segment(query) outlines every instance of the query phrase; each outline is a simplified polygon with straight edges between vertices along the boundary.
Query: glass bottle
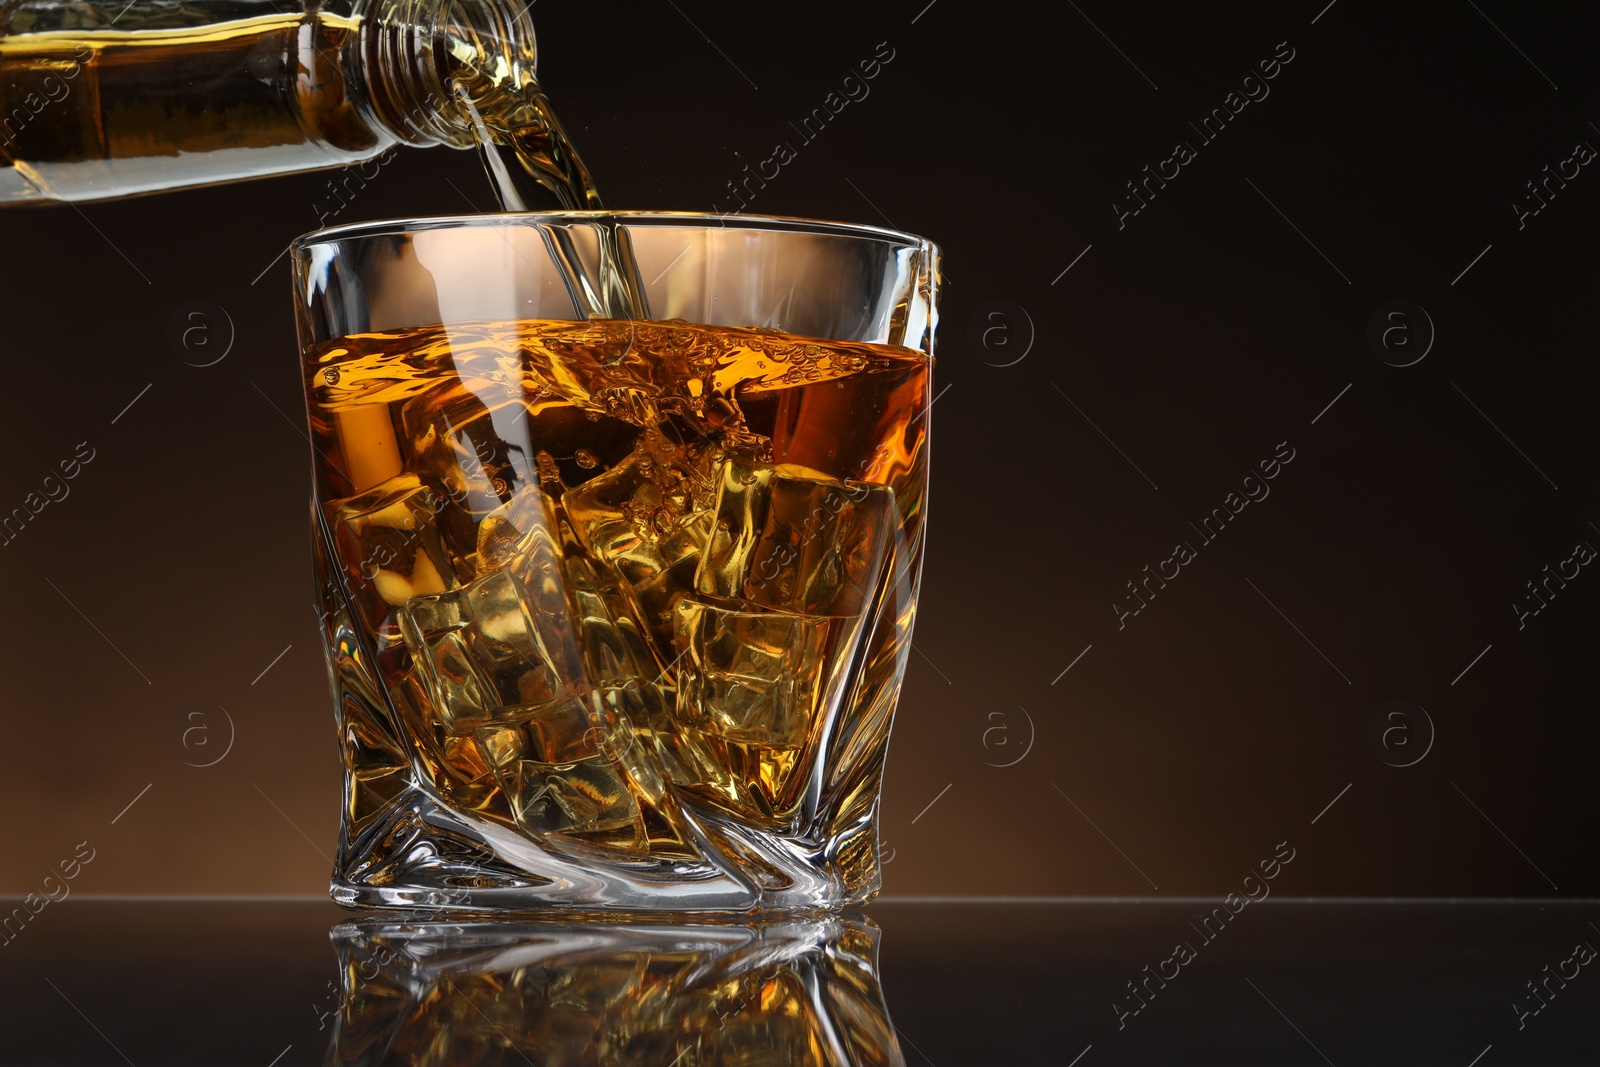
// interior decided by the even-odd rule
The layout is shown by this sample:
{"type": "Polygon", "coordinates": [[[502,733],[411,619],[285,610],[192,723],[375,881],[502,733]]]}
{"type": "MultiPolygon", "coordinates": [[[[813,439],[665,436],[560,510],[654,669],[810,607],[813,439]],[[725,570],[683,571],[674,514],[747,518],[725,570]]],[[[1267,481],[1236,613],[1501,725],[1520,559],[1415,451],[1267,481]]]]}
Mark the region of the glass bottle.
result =
{"type": "Polygon", "coordinates": [[[524,8],[512,0],[0,0],[0,204],[101,200],[369,161],[398,145],[476,147],[480,128],[494,141],[527,118],[528,100],[543,100],[534,78],[536,53],[533,28],[524,8]],[[523,101],[520,115],[505,101],[523,101]]]}

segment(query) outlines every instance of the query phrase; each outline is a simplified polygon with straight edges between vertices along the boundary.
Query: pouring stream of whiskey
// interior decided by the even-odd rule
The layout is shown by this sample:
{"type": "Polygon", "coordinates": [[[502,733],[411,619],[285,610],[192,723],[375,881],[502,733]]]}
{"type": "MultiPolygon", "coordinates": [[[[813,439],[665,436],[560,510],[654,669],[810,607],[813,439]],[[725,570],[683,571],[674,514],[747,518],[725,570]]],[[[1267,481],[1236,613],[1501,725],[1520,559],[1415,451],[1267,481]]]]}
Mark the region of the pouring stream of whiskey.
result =
{"type": "MultiPolygon", "coordinates": [[[[594,181],[537,83],[530,80],[504,90],[511,95],[505,121],[492,131],[465,86],[458,81],[454,88],[478,138],[480,154],[503,212],[533,211],[533,203],[551,196],[566,210],[600,210],[603,206],[594,181]]],[[[596,277],[590,277],[583,258],[563,235],[555,235],[558,242],[569,245],[562,259],[573,272],[574,295],[589,317],[642,320],[651,318],[627,231],[610,220],[597,220],[599,241],[596,277]]]]}

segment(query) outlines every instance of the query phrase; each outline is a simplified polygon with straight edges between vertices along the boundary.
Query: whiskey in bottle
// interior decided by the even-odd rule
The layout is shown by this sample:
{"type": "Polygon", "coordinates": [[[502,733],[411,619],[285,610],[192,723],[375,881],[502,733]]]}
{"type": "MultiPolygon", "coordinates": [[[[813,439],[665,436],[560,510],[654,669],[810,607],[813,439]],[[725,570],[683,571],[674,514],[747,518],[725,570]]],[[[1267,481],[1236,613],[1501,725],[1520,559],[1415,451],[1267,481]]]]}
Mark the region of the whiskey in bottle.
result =
{"type": "Polygon", "coordinates": [[[100,200],[358,163],[401,145],[492,149],[522,171],[517,187],[543,186],[566,208],[599,207],[598,196],[535,80],[536,43],[527,12],[513,0],[307,0],[292,6],[266,0],[0,0],[0,204],[100,200]]]}

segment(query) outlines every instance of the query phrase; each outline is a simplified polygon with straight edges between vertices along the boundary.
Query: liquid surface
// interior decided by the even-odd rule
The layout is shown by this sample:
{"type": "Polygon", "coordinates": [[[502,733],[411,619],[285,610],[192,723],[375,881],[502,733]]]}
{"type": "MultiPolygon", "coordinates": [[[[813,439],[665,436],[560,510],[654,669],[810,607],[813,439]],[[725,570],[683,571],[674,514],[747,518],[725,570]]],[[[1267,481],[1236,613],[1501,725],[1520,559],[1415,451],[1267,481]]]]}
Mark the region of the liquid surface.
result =
{"type": "Polygon", "coordinates": [[[749,824],[780,828],[796,815],[824,730],[847,744],[857,708],[882,702],[844,689],[855,656],[893,661],[902,628],[869,626],[886,605],[907,612],[922,539],[928,358],[911,350],[672,322],[589,321],[455,324],[344,338],[314,350],[305,362],[324,532],[391,699],[430,783],[452,806],[536,836],[663,858],[687,851],[685,834],[662,797],[667,787],[749,824]]]}

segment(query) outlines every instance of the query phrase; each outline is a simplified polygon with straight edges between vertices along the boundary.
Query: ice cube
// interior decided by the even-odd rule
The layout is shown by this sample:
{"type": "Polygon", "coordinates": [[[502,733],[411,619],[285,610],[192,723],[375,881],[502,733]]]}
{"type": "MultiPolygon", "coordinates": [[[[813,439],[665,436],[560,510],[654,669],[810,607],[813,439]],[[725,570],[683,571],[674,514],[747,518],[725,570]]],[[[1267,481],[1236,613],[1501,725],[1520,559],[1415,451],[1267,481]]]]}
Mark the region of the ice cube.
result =
{"type": "MultiPolygon", "coordinates": [[[[460,733],[470,730],[478,723],[492,718],[496,703],[490,699],[488,686],[473,662],[462,631],[424,631],[425,648],[413,652],[415,664],[425,680],[440,723],[450,733],[460,733]]],[[[411,645],[410,630],[404,630],[411,645]]]]}
{"type": "Polygon", "coordinates": [[[590,699],[600,720],[607,725],[605,731],[598,739],[606,751],[629,769],[643,796],[655,803],[662,803],[666,788],[657,764],[660,754],[655,751],[653,733],[664,729],[673,730],[671,702],[660,686],[648,683],[629,683],[622,686],[597,689],[590,699]]]}
{"type": "Polygon", "coordinates": [[[604,728],[593,714],[589,702],[579,698],[564,698],[557,701],[508,709],[502,722],[481,727],[477,731],[479,746],[493,768],[503,769],[518,760],[529,760],[545,764],[563,764],[601,755],[600,739],[604,736],[604,728]]]}
{"type": "Polygon", "coordinates": [[[574,610],[588,678],[596,687],[653,683],[661,671],[632,613],[632,608],[614,575],[602,575],[586,559],[575,557],[563,562],[566,584],[574,610]]]}
{"type": "Polygon", "coordinates": [[[695,598],[680,599],[674,612],[680,655],[671,731],[657,731],[652,740],[664,754],[663,765],[676,785],[757,825],[779,827],[794,815],[803,793],[804,769],[815,754],[810,742],[833,669],[835,647],[852,620],[772,610],[743,611],[695,598]]]}
{"type": "Polygon", "coordinates": [[[401,473],[349,498],[327,502],[325,509],[344,571],[358,605],[371,626],[379,629],[394,608],[404,605],[412,596],[443,592],[455,584],[453,569],[433,521],[440,505],[438,495],[413,474],[401,473]]]}
{"type": "Polygon", "coordinates": [[[491,679],[499,698],[506,703],[531,703],[554,699],[567,690],[581,691],[587,684],[570,626],[570,619],[559,581],[526,584],[511,570],[501,570],[478,580],[464,590],[474,624],[469,629],[474,657],[491,679]]]}
{"type": "Polygon", "coordinates": [[[589,695],[593,718],[601,725],[595,735],[595,743],[623,772],[639,805],[644,838],[638,848],[656,857],[703,861],[694,834],[683,818],[677,798],[670,793],[661,772],[667,755],[658,742],[661,726],[675,733],[665,692],[656,684],[631,682],[624,686],[599,688],[589,695]]]}
{"type": "Polygon", "coordinates": [[[814,615],[851,616],[860,614],[870,601],[888,553],[898,516],[892,488],[865,482],[834,480],[806,467],[728,460],[721,467],[715,513],[719,536],[703,555],[696,576],[696,590],[702,594],[745,601],[753,605],[814,615]]]}
{"type": "Polygon", "coordinates": [[[732,742],[791,749],[803,747],[825,683],[831,640],[839,619],[772,610],[740,611],[693,599],[679,600],[675,615],[681,658],[678,664],[677,720],[732,742]]]}
{"type": "Polygon", "coordinates": [[[516,565],[492,572],[457,590],[411,599],[401,611],[401,631],[442,722],[451,733],[469,733],[476,727],[504,716],[508,707],[545,703],[567,695],[583,695],[590,688],[571,625],[561,578],[547,567],[521,573],[516,565]]]}
{"type": "Polygon", "coordinates": [[[691,511],[690,483],[677,449],[660,434],[647,434],[627,457],[609,470],[566,492],[562,500],[576,535],[590,555],[611,565],[625,581],[636,586],[654,577],[673,562],[663,552],[691,511]]]}
{"type": "Polygon", "coordinates": [[[483,727],[478,730],[478,743],[509,801],[516,824],[531,835],[566,835],[605,845],[638,848],[645,845],[645,831],[640,809],[620,764],[603,750],[599,741],[605,730],[584,700],[566,699],[522,710],[517,722],[483,727]]]}
{"type": "Polygon", "coordinates": [[[704,487],[696,494],[697,473],[687,454],[658,433],[645,435],[630,455],[608,471],[565,493],[563,503],[577,537],[590,556],[606,564],[623,582],[635,615],[652,641],[661,663],[671,661],[673,607],[679,598],[693,591],[694,576],[702,553],[714,531],[709,512],[711,497],[704,487]]]}
{"type": "Polygon", "coordinates": [[[668,663],[674,655],[673,648],[674,609],[679,600],[695,591],[695,577],[708,546],[726,543],[726,535],[717,529],[712,512],[705,510],[691,517],[662,545],[661,559],[668,561],[662,570],[632,589],[632,598],[637,607],[640,622],[668,663]]]}
{"type": "Polygon", "coordinates": [[[460,811],[476,810],[492,801],[497,788],[490,766],[474,738],[448,732],[420,677],[416,666],[403,672],[390,688],[395,705],[404,722],[405,732],[422,758],[422,766],[438,794],[460,811]]]}
{"type": "Polygon", "coordinates": [[[550,498],[536,485],[518,490],[509,502],[490,512],[478,524],[475,547],[477,571],[480,575],[501,569],[517,557],[535,555],[553,559],[557,552],[555,533],[557,523],[550,498]]]}

